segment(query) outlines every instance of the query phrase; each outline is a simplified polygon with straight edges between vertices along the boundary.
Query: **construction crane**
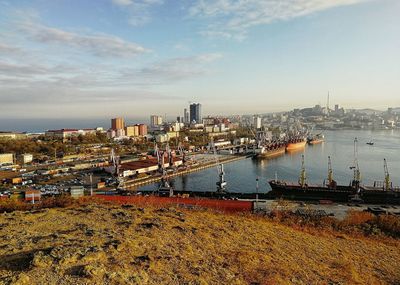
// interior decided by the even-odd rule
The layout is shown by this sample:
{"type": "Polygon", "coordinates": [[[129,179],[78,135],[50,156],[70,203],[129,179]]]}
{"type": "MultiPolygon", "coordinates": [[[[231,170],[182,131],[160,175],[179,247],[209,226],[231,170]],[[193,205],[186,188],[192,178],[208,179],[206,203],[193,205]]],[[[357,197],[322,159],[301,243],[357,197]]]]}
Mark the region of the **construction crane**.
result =
{"type": "Polygon", "coordinates": [[[224,172],[224,167],[222,163],[220,163],[217,155],[215,145],[213,139],[214,138],[211,138],[211,142],[210,149],[211,147],[214,155],[214,157],[216,162],[219,179],[220,180],[216,182],[217,187],[217,191],[218,193],[222,193],[226,192],[226,189],[227,183],[224,178],[225,173],[224,172]]]}
{"type": "Polygon", "coordinates": [[[390,176],[387,163],[386,159],[384,159],[384,178],[385,176],[384,185],[384,190],[387,191],[391,189],[392,187],[391,188],[390,176]]]}
{"type": "Polygon", "coordinates": [[[299,183],[301,186],[302,187],[306,187],[307,185],[307,179],[304,160],[304,155],[302,155],[302,165],[299,178],[299,183]]]}

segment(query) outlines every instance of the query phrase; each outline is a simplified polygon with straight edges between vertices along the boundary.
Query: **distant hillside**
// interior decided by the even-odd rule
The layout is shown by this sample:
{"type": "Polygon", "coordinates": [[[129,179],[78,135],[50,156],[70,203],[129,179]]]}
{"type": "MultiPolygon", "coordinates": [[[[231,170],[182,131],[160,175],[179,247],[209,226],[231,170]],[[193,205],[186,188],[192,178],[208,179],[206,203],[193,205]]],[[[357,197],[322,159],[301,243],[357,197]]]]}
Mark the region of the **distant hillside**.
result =
{"type": "Polygon", "coordinates": [[[363,109],[355,109],[355,111],[362,113],[364,113],[370,115],[375,114],[373,113],[379,114],[384,112],[382,110],[378,110],[367,108],[363,109]]]}
{"type": "Polygon", "coordinates": [[[85,207],[38,210],[34,212],[18,212],[0,214],[0,284],[209,284],[400,284],[399,262],[400,258],[400,248],[397,240],[389,241],[361,237],[357,238],[333,232],[308,233],[253,215],[227,215],[204,211],[192,211],[177,209],[154,209],[123,206],[90,205],[85,207]]]}

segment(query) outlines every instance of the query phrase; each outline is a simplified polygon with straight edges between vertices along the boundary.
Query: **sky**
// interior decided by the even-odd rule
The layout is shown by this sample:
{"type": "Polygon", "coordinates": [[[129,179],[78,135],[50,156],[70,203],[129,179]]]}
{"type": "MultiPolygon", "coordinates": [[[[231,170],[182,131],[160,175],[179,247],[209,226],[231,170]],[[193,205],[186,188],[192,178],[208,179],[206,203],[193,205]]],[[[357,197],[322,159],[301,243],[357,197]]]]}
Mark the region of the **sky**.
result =
{"type": "Polygon", "coordinates": [[[129,117],[147,117],[151,114],[174,116],[183,115],[183,109],[191,102],[202,102],[203,115],[253,114],[288,110],[320,104],[326,105],[328,90],[332,104],[338,104],[347,108],[366,108],[385,109],[389,106],[400,106],[400,0],[390,0],[161,0],[0,0],[0,118],[41,119],[129,117]]]}

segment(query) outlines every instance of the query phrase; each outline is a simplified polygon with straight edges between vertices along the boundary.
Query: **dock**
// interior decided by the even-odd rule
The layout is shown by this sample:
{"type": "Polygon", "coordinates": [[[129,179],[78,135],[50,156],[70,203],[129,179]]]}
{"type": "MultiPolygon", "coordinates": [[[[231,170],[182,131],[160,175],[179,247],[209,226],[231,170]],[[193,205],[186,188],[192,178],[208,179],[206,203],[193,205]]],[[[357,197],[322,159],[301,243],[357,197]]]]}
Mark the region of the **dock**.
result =
{"type": "MultiPolygon", "coordinates": [[[[229,163],[248,158],[244,155],[236,155],[231,157],[221,159],[219,162],[211,162],[199,165],[196,165],[192,167],[176,171],[172,173],[166,174],[166,178],[171,178],[175,177],[189,174],[195,172],[201,171],[208,168],[215,167],[221,163],[229,163]]],[[[123,188],[127,190],[134,190],[138,187],[158,182],[161,180],[162,176],[158,176],[156,177],[152,176],[152,177],[139,178],[135,179],[125,180],[123,188]]]]}

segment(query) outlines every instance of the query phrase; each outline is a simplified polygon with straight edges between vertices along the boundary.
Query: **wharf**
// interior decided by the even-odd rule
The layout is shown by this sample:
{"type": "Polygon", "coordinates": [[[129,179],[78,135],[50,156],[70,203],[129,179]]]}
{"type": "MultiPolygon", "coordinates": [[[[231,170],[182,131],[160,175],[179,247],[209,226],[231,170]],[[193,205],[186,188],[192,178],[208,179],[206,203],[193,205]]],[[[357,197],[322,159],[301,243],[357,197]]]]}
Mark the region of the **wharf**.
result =
{"type": "MultiPolygon", "coordinates": [[[[231,157],[220,159],[220,162],[214,162],[197,165],[193,166],[189,168],[177,171],[166,175],[167,178],[172,178],[178,176],[184,175],[203,170],[209,168],[214,167],[221,163],[228,163],[240,160],[246,159],[248,157],[243,155],[239,156],[236,155],[231,157]]],[[[158,182],[161,180],[162,176],[153,176],[151,177],[142,178],[137,179],[125,180],[123,189],[130,191],[136,188],[141,186],[158,182]]]]}

